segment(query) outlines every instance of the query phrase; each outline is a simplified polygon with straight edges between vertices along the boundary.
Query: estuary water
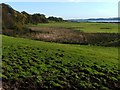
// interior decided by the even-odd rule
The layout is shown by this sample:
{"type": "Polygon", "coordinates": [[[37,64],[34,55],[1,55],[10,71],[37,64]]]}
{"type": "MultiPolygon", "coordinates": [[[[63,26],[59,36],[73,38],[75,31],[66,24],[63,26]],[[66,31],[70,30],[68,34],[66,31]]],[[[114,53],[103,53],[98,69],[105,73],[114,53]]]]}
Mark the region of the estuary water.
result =
{"type": "Polygon", "coordinates": [[[87,22],[114,22],[112,23],[116,22],[120,22],[120,20],[87,20],[87,22]]]}
{"type": "Polygon", "coordinates": [[[108,23],[106,22],[111,23],[113,22],[114,23],[120,22],[120,20],[92,20],[82,19],[80,20],[75,20],[78,22],[105,22],[108,23]]]}

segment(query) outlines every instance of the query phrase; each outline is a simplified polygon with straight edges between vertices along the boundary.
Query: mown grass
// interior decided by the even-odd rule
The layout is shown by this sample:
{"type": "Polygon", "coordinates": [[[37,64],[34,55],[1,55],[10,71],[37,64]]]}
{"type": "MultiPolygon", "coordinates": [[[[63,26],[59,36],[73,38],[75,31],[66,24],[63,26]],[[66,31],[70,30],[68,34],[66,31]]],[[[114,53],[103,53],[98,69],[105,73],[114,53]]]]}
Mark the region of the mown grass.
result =
{"type": "Polygon", "coordinates": [[[78,30],[89,33],[118,33],[118,24],[112,23],[84,23],[70,22],[61,22],[57,23],[56,22],[52,23],[46,23],[34,25],[31,26],[47,27],[52,27],[61,28],[65,28],[69,29],[78,30]]]}
{"type": "Polygon", "coordinates": [[[16,88],[21,90],[25,89],[26,90],[37,90],[43,88],[47,88],[52,90],[55,89],[68,89],[91,90],[95,89],[96,90],[105,90],[114,89],[116,90],[120,88],[120,82],[119,84],[120,77],[118,69],[118,48],[112,47],[89,46],[85,46],[69,44],[62,44],[46,42],[30,40],[28,39],[16,38],[5,36],[3,36],[3,43],[2,50],[3,48],[2,62],[3,84],[3,88],[5,88],[8,90],[12,90],[16,88]]]}

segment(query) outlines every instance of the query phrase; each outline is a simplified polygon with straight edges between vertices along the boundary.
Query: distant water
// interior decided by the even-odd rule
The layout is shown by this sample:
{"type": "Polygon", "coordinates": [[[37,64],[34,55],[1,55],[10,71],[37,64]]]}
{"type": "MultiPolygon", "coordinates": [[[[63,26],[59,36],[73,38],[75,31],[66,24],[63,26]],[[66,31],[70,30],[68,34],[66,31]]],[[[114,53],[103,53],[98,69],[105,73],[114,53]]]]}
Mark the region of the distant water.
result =
{"type": "Polygon", "coordinates": [[[120,20],[90,20],[85,19],[81,20],[75,20],[73,21],[82,22],[114,22],[112,23],[116,22],[120,22],[120,20]]]}
{"type": "Polygon", "coordinates": [[[120,22],[120,20],[88,20],[88,22],[120,22]]]}

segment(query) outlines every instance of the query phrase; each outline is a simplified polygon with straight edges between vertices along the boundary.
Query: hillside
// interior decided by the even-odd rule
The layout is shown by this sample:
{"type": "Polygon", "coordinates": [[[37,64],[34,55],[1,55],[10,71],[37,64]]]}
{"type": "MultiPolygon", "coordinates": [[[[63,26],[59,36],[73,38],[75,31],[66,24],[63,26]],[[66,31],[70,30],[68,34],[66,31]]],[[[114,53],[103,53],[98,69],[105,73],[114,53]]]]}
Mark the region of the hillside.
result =
{"type": "Polygon", "coordinates": [[[1,7],[2,5],[2,24],[3,34],[13,36],[15,36],[19,34],[24,34],[30,32],[28,28],[27,29],[26,24],[33,24],[44,23],[48,23],[50,21],[56,21],[60,22],[58,21],[64,21],[62,20],[64,19],[55,17],[51,17],[45,18],[47,17],[43,14],[38,13],[32,14],[30,14],[24,11],[22,12],[20,12],[12,8],[11,6],[4,3],[0,4],[1,7]]]}
{"type": "Polygon", "coordinates": [[[112,89],[116,90],[120,88],[119,82],[120,78],[118,70],[118,49],[113,47],[88,46],[87,46],[64,44],[53,43],[38,41],[26,39],[3,36],[3,45],[2,47],[3,51],[2,62],[3,84],[3,88],[10,90],[16,89],[23,90],[23,89],[28,90],[37,90],[43,88],[47,88],[52,90],[55,89],[65,89],[63,90],[69,89],[90,90],[96,89],[103,90],[107,90],[112,89]]]}
{"type": "Polygon", "coordinates": [[[44,16],[46,15],[40,14],[34,14],[32,15],[25,12],[20,12],[15,10],[10,6],[6,4],[2,3],[3,4],[0,4],[2,7],[2,24],[3,34],[8,35],[15,36],[17,34],[24,34],[28,32],[29,32],[29,30],[26,26],[26,24],[30,23],[33,24],[42,23],[46,23],[48,22],[46,17],[44,16]]]}

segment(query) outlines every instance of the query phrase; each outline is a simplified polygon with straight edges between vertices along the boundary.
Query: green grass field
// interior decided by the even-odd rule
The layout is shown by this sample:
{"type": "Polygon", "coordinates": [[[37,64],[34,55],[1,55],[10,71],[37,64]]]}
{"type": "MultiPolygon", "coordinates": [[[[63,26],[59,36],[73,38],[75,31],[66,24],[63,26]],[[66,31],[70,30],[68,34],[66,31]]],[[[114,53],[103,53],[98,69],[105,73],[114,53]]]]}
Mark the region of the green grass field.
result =
{"type": "Polygon", "coordinates": [[[89,33],[118,33],[118,24],[112,23],[83,23],[69,22],[62,22],[58,23],[54,22],[56,23],[46,23],[35,25],[32,26],[46,27],[52,27],[56,28],[54,27],[59,28],[66,28],[76,30],[78,30],[89,33]]]}
{"type": "Polygon", "coordinates": [[[16,38],[2,35],[3,39],[2,45],[3,44],[2,48],[3,50],[2,61],[3,85],[7,84],[7,86],[12,88],[11,84],[12,85],[21,90],[21,88],[25,89],[31,89],[35,90],[36,87],[37,89],[44,88],[55,89],[60,88],[69,89],[90,90],[97,89],[101,90],[105,90],[118,89],[120,85],[119,80],[120,80],[120,76],[118,70],[118,48],[112,47],[111,47],[89,46],[68,44],[62,44],[46,42],[32,40],[20,38],[16,38]]]}

